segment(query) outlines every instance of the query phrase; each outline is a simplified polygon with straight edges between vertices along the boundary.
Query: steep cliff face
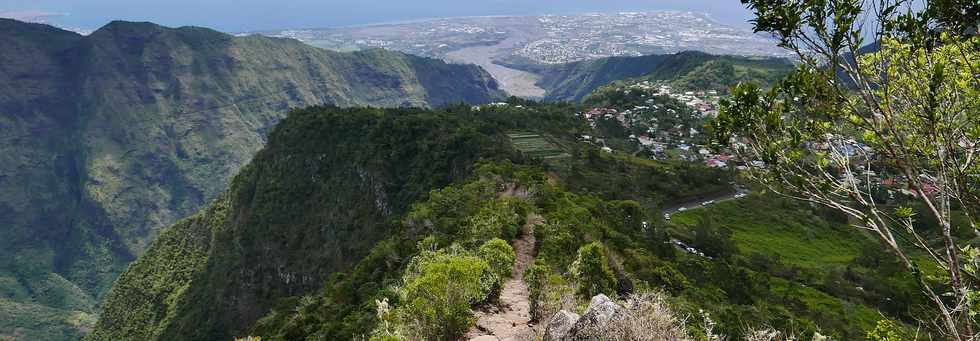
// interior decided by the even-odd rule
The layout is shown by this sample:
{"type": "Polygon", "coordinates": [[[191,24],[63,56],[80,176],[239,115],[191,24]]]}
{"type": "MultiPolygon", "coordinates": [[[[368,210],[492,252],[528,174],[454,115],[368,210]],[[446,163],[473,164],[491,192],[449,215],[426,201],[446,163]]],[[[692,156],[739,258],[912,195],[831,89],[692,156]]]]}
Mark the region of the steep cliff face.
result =
{"type": "Polygon", "coordinates": [[[203,28],[168,28],[148,23],[113,22],[87,37],[47,26],[0,19],[0,109],[0,294],[0,314],[10,321],[23,319],[25,323],[0,324],[0,333],[30,338],[75,338],[85,329],[102,296],[127,263],[143,252],[159,229],[193,213],[221,193],[232,175],[263,145],[267,130],[291,108],[328,103],[340,106],[438,106],[459,102],[484,103],[502,97],[494,80],[482,69],[381,50],[341,54],[313,48],[292,40],[257,37],[236,37],[203,28]],[[38,335],[27,321],[38,318],[24,304],[62,310],[45,316],[55,329],[38,335]]]}
{"type": "Polygon", "coordinates": [[[305,294],[320,288],[331,274],[347,269],[365,255],[376,242],[386,237],[386,220],[397,216],[422,195],[464,175],[492,141],[490,136],[478,132],[456,115],[442,112],[390,111],[363,109],[312,108],[296,111],[274,129],[267,147],[235,178],[229,191],[203,212],[166,230],[147,252],[122,275],[107,298],[105,309],[90,339],[196,340],[226,339],[243,332],[268,311],[278,298],[305,294]]]}

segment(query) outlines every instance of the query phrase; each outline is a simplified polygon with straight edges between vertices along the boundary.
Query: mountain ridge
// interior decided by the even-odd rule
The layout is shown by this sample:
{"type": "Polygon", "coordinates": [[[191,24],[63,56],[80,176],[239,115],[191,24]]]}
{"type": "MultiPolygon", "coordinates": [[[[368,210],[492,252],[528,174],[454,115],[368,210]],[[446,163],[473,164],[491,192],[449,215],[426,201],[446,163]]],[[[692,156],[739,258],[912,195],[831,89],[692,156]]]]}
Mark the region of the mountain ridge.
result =
{"type": "Polygon", "coordinates": [[[467,127],[464,119],[445,112],[432,114],[410,110],[394,113],[373,109],[346,109],[315,107],[295,111],[273,130],[269,145],[234,179],[229,190],[202,213],[184,220],[166,231],[147,254],[126,270],[107,299],[107,308],[90,339],[97,340],[138,336],[147,339],[221,339],[243,332],[269,309],[277,297],[302,294],[317,289],[334,272],[347,269],[384,235],[388,218],[405,210],[409,204],[432,189],[461,178],[492,141],[485,135],[467,127]]]}
{"type": "Polygon", "coordinates": [[[536,84],[547,91],[544,101],[581,101],[594,91],[613,82],[631,79],[642,79],[672,83],[683,88],[698,87],[702,90],[727,91],[728,87],[740,81],[752,81],[768,84],[789,72],[793,67],[792,62],[783,58],[749,57],[717,55],[696,51],[684,51],[673,54],[656,54],[641,56],[610,57],[564,64],[545,65],[507,64],[506,66],[537,74],[540,78],[536,84]]]}
{"type": "MultiPolygon", "coordinates": [[[[94,313],[102,296],[119,273],[144,250],[159,229],[195,212],[223,191],[228,179],[264,144],[266,132],[292,108],[321,104],[387,107],[413,106],[436,107],[460,102],[485,103],[504,97],[494,80],[480,68],[381,50],[346,53],[325,51],[292,40],[254,36],[237,37],[201,27],[169,28],[155,24],[114,21],[88,36],[44,25],[0,18],[0,100],[0,162],[0,246],[5,250],[0,265],[0,296],[11,302],[65,309],[65,316],[94,313]]],[[[34,338],[74,339],[85,326],[69,326],[50,334],[34,334],[34,338]]],[[[15,321],[13,327],[36,318],[21,319],[20,307],[0,303],[0,315],[15,321]]],[[[68,317],[54,316],[51,325],[71,325],[68,317]]],[[[6,334],[8,327],[0,324],[0,333],[6,334]]]]}

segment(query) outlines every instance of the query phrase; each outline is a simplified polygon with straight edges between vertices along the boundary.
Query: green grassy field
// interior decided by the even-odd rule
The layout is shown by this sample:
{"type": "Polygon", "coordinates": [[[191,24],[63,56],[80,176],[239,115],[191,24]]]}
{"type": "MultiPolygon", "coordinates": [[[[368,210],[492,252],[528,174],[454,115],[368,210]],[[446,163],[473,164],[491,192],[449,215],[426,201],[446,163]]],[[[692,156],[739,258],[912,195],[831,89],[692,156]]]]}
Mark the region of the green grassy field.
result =
{"type": "MultiPolygon", "coordinates": [[[[667,226],[671,234],[682,240],[693,240],[696,228],[704,227],[727,230],[737,254],[728,261],[750,268],[759,276],[766,278],[765,301],[785,307],[797,315],[818,323],[823,332],[835,331],[835,336],[848,339],[862,335],[864,331],[874,327],[876,321],[882,319],[883,312],[873,302],[884,297],[897,298],[909,294],[891,287],[859,288],[868,284],[845,279],[837,274],[853,271],[868,274],[875,271],[864,267],[858,260],[868,248],[875,248],[875,240],[848,225],[843,218],[831,216],[826,210],[776,197],[772,194],[756,194],[740,199],[726,201],[673,214],[667,226]],[[769,259],[767,265],[760,267],[756,262],[760,259],[769,259]]],[[[888,278],[888,282],[902,287],[906,284],[914,284],[905,279],[888,278]]]]}
{"type": "MultiPolygon", "coordinates": [[[[873,327],[878,320],[882,319],[882,315],[877,310],[865,305],[837,298],[817,289],[800,285],[780,278],[771,278],[770,283],[773,294],[794,298],[802,302],[804,309],[821,314],[836,316],[855,325],[862,326],[866,329],[873,327]]],[[[827,328],[846,328],[847,326],[835,325],[831,322],[822,327],[827,328]]]]}
{"type": "Polygon", "coordinates": [[[729,229],[740,253],[748,255],[756,252],[771,255],[778,255],[784,263],[819,272],[823,272],[831,266],[845,266],[853,261],[861,252],[861,245],[869,239],[844,224],[828,222],[825,218],[816,216],[810,212],[789,207],[771,208],[772,203],[759,196],[751,196],[742,199],[722,202],[706,208],[699,208],[673,214],[671,223],[677,233],[683,236],[692,228],[708,219],[713,226],[729,229]]]}
{"type": "Polygon", "coordinates": [[[545,137],[536,133],[520,132],[516,132],[507,134],[515,148],[531,158],[541,158],[545,159],[566,157],[569,155],[554,144],[545,137]]]}

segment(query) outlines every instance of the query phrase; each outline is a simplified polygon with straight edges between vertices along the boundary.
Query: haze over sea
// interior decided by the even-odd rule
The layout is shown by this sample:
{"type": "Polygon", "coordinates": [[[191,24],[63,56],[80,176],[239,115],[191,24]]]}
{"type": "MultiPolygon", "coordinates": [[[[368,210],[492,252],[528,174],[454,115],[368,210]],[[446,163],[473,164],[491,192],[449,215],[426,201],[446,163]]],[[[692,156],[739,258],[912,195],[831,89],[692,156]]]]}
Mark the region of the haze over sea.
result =
{"type": "Polygon", "coordinates": [[[432,18],[468,16],[566,14],[590,12],[646,11],[653,10],[681,10],[707,13],[722,23],[747,27],[750,14],[738,1],[696,0],[500,0],[476,1],[438,0],[357,0],[282,0],[278,1],[262,0],[173,0],[164,2],[143,0],[0,0],[0,16],[12,16],[19,19],[29,19],[22,16],[41,15],[40,20],[61,26],[91,29],[97,28],[112,20],[149,21],[169,26],[195,25],[209,27],[228,32],[234,32],[296,28],[318,28],[407,21],[432,18]]]}

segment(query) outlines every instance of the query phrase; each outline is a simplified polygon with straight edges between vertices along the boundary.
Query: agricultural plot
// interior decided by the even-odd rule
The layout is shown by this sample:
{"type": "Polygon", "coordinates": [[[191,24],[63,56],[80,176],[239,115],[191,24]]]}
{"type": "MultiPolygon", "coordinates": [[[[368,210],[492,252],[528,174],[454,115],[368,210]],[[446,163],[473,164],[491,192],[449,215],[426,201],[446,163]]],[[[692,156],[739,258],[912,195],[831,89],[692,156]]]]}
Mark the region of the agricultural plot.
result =
{"type": "Polygon", "coordinates": [[[526,155],[533,158],[541,158],[546,159],[567,157],[569,155],[550,141],[545,137],[535,133],[518,132],[507,134],[514,147],[526,155]]]}

